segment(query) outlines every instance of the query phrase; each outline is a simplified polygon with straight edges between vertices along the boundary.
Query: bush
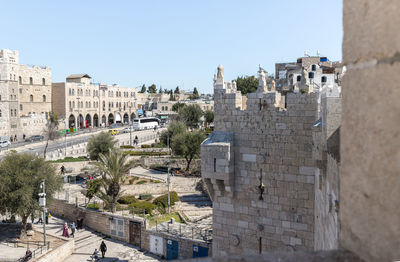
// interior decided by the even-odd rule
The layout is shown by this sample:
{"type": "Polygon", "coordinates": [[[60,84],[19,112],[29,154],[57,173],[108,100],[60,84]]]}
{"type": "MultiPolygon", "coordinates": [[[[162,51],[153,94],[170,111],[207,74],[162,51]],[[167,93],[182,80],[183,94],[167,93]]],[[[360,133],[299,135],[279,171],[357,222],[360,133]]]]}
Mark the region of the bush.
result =
{"type": "Polygon", "coordinates": [[[88,158],[84,156],[80,156],[75,158],[73,157],[66,157],[63,159],[59,159],[51,162],[59,163],[68,162],[73,162],[88,161],[88,158]]]}
{"type": "Polygon", "coordinates": [[[161,183],[161,181],[159,180],[155,180],[154,182],[154,180],[151,182],[156,183],[161,183]]]}
{"type": "Polygon", "coordinates": [[[87,208],[94,209],[98,210],[100,207],[98,203],[90,203],[87,207],[87,208]]]}
{"type": "Polygon", "coordinates": [[[152,194],[140,194],[139,197],[140,200],[151,200],[153,198],[152,194]]]}
{"type": "Polygon", "coordinates": [[[132,156],[155,156],[168,155],[168,152],[163,151],[161,152],[155,152],[139,151],[125,151],[122,153],[127,154],[128,154],[132,156]]]}
{"type": "Polygon", "coordinates": [[[122,149],[126,149],[135,148],[135,146],[127,145],[121,145],[120,148],[122,149]]]}
{"type": "Polygon", "coordinates": [[[135,196],[131,195],[125,195],[127,196],[123,196],[118,199],[117,202],[121,204],[132,204],[137,202],[137,198],[136,200],[135,196]]]}
{"type": "MultiPolygon", "coordinates": [[[[154,199],[153,203],[159,207],[163,209],[167,208],[168,206],[168,194],[163,194],[165,195],[160,196],[155,199],[154,199]]],[[[170,202],[171,206],[175,204],[175,202],[179,201],[179,198],[176,192],[175,191],[171,191],[170,194],[170,202]]]]}
{"type": "Polygon", "coordinates": [[[140,146],[142,147],[140,148],[151,148],[151,145],[146,144],[144,144],[140,146]]]}
{"type": "Polygon", "coordinates": [[[119,203],[117,203],[116,206],[116,210],[119,211],[125,210],[129,210],[129,207],[127,206],[123,206],[119,203]]]}
{"type": "Polygon", "coordinates": [[[142,214],[143,212],[147,214],[152,215],[153,210],[157,208],[158,207],[154,204],[150,202],[146,201],[141,201],[129,205],[130,211],[132,213],[142,214]]]}
{"type": "Polygon", "coordinates": [[[139,181],[135,184],[139,185],[147,183],[147,181],[145,180],[141,180],[139,181]]]}

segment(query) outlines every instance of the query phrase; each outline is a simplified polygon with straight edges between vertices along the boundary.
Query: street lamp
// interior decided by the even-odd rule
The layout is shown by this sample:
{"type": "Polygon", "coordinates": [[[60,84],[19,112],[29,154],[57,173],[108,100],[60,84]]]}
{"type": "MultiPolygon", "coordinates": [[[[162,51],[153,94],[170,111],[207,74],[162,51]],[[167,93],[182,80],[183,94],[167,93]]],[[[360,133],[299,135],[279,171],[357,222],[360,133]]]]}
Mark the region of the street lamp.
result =
{"type": "Polygon", "coordinates": [[[43,223],[43,236],[44,246],[46,246],[46,229],[45,222],[46,202],[45,184],[45,180],[42,180],[44,181],[40,184],[40,188],[43,190],[42,193],[39,193],[39,206],[43,208],[43,218],[45,221],[43,223]]]}
{"type": "Polygon", "coordinates": [[[168,174],[167,178],[168,186],[168,214],[170,214],[170,147],[169,143],[170,141],[169,137],[169,133],[167,130],[167,137],[168,153],[168,174]]]}
{"type": "Polygon", "coordinates": [[[67,150],[67,139],[66,141],[67,136],[67,132],[66,125],[67,127],[66,123],[67,121],[66,116],[65,114],[64,123],[64,134],[65,132],[64,137],[64,142],[65,152],[65,156],[66,158],[67,150]]]}

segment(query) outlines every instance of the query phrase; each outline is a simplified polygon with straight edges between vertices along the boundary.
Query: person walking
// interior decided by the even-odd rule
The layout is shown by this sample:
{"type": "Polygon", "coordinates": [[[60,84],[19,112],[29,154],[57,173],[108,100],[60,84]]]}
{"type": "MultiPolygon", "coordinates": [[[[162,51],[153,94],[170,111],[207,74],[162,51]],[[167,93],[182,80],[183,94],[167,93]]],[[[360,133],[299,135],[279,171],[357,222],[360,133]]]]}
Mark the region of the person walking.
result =
{"type": "Polygon", "coordinates": [[[43,224],[43,222],[42,213],[40,211],[39,221],[38,219],[37,224],[40,224],[38,223],[43,224]]]}
{"type": "Polygon", "coordinates": [[[105,256],[106,250],[107,252],[107,247],[104,241],[103,240],[100,246],[100,249],[102,254],[102,258],[106,257],[105,256]]]}
{"type": "Polygon", "coordinates": [[[76,227],[74,222],[72,222],[70,227],[71,229],[71,235],[73,238],[76,230],[76,227]]]}
{"type": "Polygon", "coordinates": [[[65,168],[63,164],[60,169],[62,175],[66,174],[65,173],[65,168]]]}
{"type": "Polygon", "coordinates": [[[62,236],[65,237],[69,237],[68,228],[67,223],[64,223],[63,228],[63,232],[62,236]]]}

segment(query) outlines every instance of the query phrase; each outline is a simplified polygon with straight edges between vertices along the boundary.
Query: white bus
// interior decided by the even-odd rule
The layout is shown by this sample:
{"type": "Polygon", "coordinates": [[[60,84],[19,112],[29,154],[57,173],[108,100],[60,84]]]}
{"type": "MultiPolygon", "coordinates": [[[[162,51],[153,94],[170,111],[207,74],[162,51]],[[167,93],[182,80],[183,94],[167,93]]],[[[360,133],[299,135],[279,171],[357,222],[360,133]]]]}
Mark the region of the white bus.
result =
{"type": "Polygon", "coordinates": [[[133,121],[133,129],[137,130],[150,129],[158,128],[159,126],[159,119],[155,117],[146,117],[142,118],[135,118],[133,121]]]}

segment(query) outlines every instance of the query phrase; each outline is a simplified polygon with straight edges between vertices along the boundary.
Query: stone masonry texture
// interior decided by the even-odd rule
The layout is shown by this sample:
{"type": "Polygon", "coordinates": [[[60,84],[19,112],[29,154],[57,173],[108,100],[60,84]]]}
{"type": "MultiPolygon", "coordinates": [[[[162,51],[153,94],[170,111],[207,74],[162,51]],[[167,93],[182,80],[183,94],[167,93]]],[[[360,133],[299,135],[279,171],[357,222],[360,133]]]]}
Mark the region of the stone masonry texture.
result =
{"type": "Polygon", "coordinates": [[[392,261],[400,259],[400,181],[399,176],[400,164],[400,129],[399,120],[400,104],[398,100],[400,93],[398,86],[400,79],[399,70],[400,35],[398,29],[400,18],[400,2],[393,0],[372,1],[352,0],[344,0],[344,26],[343,59],[348,69],[343,81],[343,114],[341,130],[341,156],[340,193],[341,197],[340,216],[341,225],[340,238],[341,246],[354,252],[367,261],[392,261]]]}

